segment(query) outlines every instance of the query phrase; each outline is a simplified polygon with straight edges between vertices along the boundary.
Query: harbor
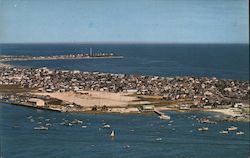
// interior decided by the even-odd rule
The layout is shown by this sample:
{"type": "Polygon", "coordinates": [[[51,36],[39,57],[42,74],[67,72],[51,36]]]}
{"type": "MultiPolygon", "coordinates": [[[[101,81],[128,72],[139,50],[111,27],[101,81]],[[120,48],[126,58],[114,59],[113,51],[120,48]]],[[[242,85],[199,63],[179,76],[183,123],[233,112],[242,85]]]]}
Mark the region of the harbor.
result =
{"type": "Polygon", "coordinates": [[[249,28],[249,0],[219,0],[213,1],[179,0],[113,0],[109,1],[99,0],[1,0],[0,29],[0,158],[250,158],[250,107],[249,28]]]}
{"type": "Polygon", "coordinates": [[[36,155],[38,154],[46,157],[51,155],[49,151],[54,150],[58,150],[57,154],[65,158],[69,155],[76,156],[80,154],[89,153],[91,157],[101,154],[107,156],[118,154],[125,157],[129,155],[136,157],[142,154],[146,154],[153,157],[158,155],[144,149],[149,148],[159,151],[157,153],[167,157],[172,155],[171,152],[165,152],[168,145],[167,151],[178,152],[178,156],[191,156],[196,153],[185,152],[185,150],[179,150],[180,146],[188,148],[198,148],[207,154],[200,154],[198,155],[207,158],[215,154],[223,157],[226,153],[229,158],[237,156],[243,157],[248,154],[249,138],[249,132],[248,123],[240,122],[228,122],[220,121],[216,124],[207,124],[198,122],[195,118],[204,118],[217,119],[217,114],[198,112],[189,112],[183,113],[171,111],[164,112],[164,114],[171,116],[171,122],[159,119],[156,114],[147,114],[143,115],[139,114],[127,115],[123,115],[111,113],[107,114],[97,114],[61,113],[46,110],[16,106],[14,109],[12,105],[0,103],[1,117],[1,132],[4,137],[2,141],[4,157],[14,156],[19,157],[21,152],[23,157],[36,155]],[[237,127],[237,130],[228,132],[228,134],[222,134],[218,132],[226,130],[232,126],[237,127]],[[197,131],[201,127],[208,127],[208,131],[197,131]],[[26,141],[22,146],[16,147],[16,142],[22,142],[26,141]],[[115,134],[114,139],[111,135],[113,129],[115,134]],[[211,146],[216,146],[216,148],[208,148],[211,146]],[[14,150],[6,150],[11,147],[14,150]],[[71,150],[60,150],[65,148],[71,150]],[[193,144],[190,147],[190,141],[193,144]],[[213,154],[210,154],[212,149],[213,154]],[[23,150],[28,148],[30,150],[23,150]]]}

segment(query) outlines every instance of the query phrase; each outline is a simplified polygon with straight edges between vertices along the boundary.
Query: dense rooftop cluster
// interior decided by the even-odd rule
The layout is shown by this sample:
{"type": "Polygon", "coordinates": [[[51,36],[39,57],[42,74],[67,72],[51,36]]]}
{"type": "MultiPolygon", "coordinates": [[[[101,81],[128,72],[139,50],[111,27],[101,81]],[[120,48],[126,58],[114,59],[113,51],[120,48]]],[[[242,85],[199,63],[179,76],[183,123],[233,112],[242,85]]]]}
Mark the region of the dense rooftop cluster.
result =
{"type": "Polygon", "coordinates": [[[130,92],[140,95],[154,95],[163,96],[164,99],[171,100],[188,99],[193,100],[195,104],[212,105],[228,104],[242,100],[248,100],[250,95],[249,94],[250,87],[248,81],[228,80],[219,80],[215,78],[210,78],[204,77],[200,78],[194,77],[170,77],[148,76],[143,76],[119,74],[92,72],[69,71],[63,70],[51,70],[45,67],[36,69],[32,68],[20,68],[2,67],[0,70],[0,84],[16,84],[28,88],[38,87],[48,92],[57,92],[73,91],[78,92],[82,90],[91,90],[113,92],[130,92]]]}

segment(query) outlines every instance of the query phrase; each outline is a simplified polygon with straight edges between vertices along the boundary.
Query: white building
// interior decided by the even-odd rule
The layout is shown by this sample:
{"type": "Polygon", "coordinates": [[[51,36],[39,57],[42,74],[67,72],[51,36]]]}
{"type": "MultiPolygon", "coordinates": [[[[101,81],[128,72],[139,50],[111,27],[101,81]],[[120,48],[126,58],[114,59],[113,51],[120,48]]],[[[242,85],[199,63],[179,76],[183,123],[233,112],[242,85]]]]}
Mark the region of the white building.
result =
{"type": "Polygon", "coordinates": [[[44,100],[36,98],[31,98],[27,101],[33,105],[43,107],[41,106],[45,106],[45,104],[44,100]]]}

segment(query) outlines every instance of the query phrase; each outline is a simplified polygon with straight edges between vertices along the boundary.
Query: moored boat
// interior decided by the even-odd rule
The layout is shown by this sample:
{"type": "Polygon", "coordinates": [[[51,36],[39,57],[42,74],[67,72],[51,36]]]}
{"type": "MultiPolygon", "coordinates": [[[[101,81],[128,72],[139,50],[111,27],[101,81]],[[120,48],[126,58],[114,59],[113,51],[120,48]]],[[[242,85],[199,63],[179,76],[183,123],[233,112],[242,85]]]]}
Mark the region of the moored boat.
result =
{"type": "Polygon", "coordinates": [[[228,131],[224,130],[223,130],[218,133],[222,134],[228,134],[228,131]]]}
{"type": "Polygon", "coordinates": [[[236,135],[244,135],[244,132],[240,131],[236,132],[236,135]]]}
{"type": "Polygon", "coordinates": [[[107,124],[103,125],[103,128],[111,128],[111,126],[107,124]]]}
{"type": "Polygon", "coordinates": [[[197,131],[208,131],[208,127],[201,127],[197,129],[199,130],[197,131]]]}
{"type": "Polygon", "coordinates": [[[48,130],[49,128],[44,126],[40,126],[38,127],[34,127],[34,130],[48,130]]]}
{"type": "Polygon", "coordinates": [[[228,131],[233,131],[238,129],[238,128],[234,126],[230,126],[228,129],[228,131]]]}

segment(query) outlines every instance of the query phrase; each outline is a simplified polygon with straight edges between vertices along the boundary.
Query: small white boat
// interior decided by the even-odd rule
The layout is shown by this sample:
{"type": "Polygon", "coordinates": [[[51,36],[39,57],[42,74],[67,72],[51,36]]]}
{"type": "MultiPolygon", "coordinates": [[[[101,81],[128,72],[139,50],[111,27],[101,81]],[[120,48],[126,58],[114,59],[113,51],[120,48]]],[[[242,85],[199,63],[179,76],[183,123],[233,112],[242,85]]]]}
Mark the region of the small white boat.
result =
{"type": "Polygon", "coordinates": [[[71,122],[73,124],[82,124],[83,122],[83,121],[76,119],[71,122]]]}
{"type": "Polygon", "coordinates": [[[111,128],[111,126],[107,124],[103,125],[103,128],[111,128]]]}
{"type": "Polygon", "coordinates": [[[128,145],[124,145],[123,148],[126,148],[124,149],[129,148],[131,147],[128,145]]]}
{"type": "Polygon", "coordinates": [[[228,131],[233,131],[238,129],[238,128],[234,126],[230,126],[228,129],[228,131]]]}
{"type": "Polygon", "coordinates": [[[34,130],[48,130],[48,127],[42,126],[38,126],[40,127],[34,127],[34,130]]]}
{"type": "Polygon", "coordinates": [[[115,137],[115,131],[113,129],[110,135],[111,137],[115,137]]]}
{"type": "Polygon", "coordinates": [[[202,128],[198,128],[198,131],[208,131],[208,127],[200,127],[202,128]]]}
{"type": "Polygon", "coordinates": [[[34,119],[30,119],[30,122],[35,122],[35,120],[34,119]]]}
{"type": "Polygon", "coordinates": [[[47,123],[44,125],[48,126],[52,126],[52,124],[51,123],[47,123]]]}
{"type": "Polygon", "coordinates": [[[77,120],[78,125],[79,124],[82,124],[84,122],[80,120],[77,120]]]}
{"type": "Polygon", "coordinates": [[[240,131],[235,133],[237,134],[235,135],[244,135],[244,132],[240,131]]]}
{"type": "Polygon", "coordinates": [[[162,138],[156,138],[157,141],[162,141],[162,138]]]}
{"type": "Polygon", "coordinates": [[[228,131],[224,130],[223,130],[218,133],[222,134],[228,134],[228,131]]]}
{"type": "Polygon", "coordinates": [[[60,125],[65,125],[66,123],[65,122],[61,122],[60,125]]]}
{"type": "Polygon", "coordinates": [[[81,126],[81,128],[87,128],[87,126],[81,126]]]}

